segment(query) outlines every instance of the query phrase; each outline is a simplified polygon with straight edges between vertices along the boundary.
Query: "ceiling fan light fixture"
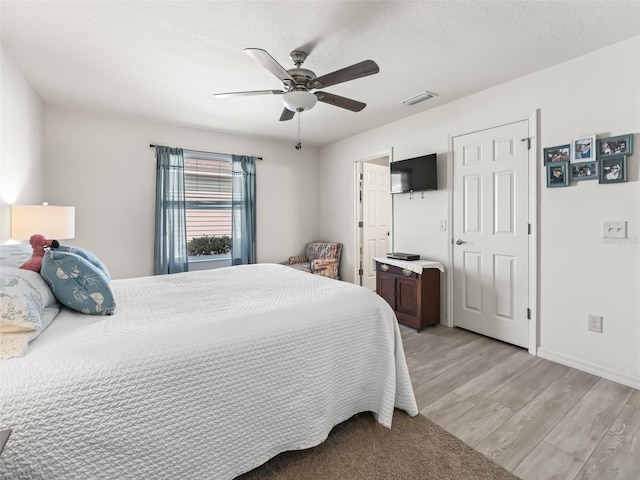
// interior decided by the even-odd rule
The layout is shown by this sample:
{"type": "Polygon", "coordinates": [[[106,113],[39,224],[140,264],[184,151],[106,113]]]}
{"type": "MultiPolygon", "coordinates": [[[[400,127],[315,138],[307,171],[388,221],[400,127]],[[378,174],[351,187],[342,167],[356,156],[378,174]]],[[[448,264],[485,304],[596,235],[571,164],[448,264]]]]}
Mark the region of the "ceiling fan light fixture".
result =
{"type": "Polygon", "coordinates": [[[425,91],[406,99],[401,102],[402,104],[410,106],[432,98],[438,95],[432,92],[426,91],[425,91]]]}
{"type": "Polygon", "coordinates": [[[305,91],[291,91],[282,95],[282,102],[287,109],[293,112],[299,112],[309,110],[314,107],[317,101],[316,95],[305,91]]]}

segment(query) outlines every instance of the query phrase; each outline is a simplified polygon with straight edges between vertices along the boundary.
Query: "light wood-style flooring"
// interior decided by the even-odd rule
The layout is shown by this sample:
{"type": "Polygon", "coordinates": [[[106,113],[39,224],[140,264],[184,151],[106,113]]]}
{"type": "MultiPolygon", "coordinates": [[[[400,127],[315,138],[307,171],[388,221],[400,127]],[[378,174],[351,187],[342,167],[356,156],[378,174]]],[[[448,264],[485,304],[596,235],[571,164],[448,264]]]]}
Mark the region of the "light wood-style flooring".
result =
{"type": "Polygon", "coordinates": [[[420,333],[401,325],[404,348],[420,412],[483,454],[525,480],[640,480],[640,391],[581,371],[530,355],[526,350],[461,329],[442,326],[430,327],[420,333]]]}

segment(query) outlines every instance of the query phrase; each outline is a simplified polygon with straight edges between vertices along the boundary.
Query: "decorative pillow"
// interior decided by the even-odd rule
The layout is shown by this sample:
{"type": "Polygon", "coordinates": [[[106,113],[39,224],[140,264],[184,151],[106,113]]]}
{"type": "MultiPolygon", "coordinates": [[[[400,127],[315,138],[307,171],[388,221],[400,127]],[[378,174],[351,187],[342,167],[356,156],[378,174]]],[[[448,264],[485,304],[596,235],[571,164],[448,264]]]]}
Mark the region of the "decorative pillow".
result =
{"type": "Polygon", "coordinates": [[[13,267],[9,267],[2,265],[0,269],[0,358],[9,358],[20,355],[25,351],[28,343],[39,335],[48,325],[57,313],[58,309],[56,300],[50,289],[38,273],[13,267]],[[47,309],[55,314],[46,316],[48,321],[43,323],[43,312],[47,309]]]}
{"type": "Polygon", "coordinates": [[[85,314],[100,315],[113,315],[116,305],[115,300],[108,277],[97,267],[85,258],[77,254],[56,249],[52,249],[45,252],[42,264],[41,275],[49,285],[53,293],[62,305],[85,314]]]}
{"type": "Polygon", "coordinates": [[[24,354],[30,342],[38,337],[52,322],[55,317],[59,312],[60,308],[58,303],[45,307],[41,315],[41,327],[36,330],[12,333],[0,333],[0,359],[7,359],[17,357],[24,354]]]}
{"type": "Polygon", "coordinates": [[[63,252],[67,252],[76,254],[84,258],[88,261],[95,266],[105,274],[108,280],[112,280],[110,274],[107,268],[101,260],[94,254],[90,251],[86,249],[81,247],[71,246],[66,246],[60,245],[56,250],[63,252]]]}
{"type": "Polygon", "coordinates": [[[32,257],[33,249],[29,243],[21,243],[19,244],[0,245],[0,265],[10,267],[20,267],[21,265],[32,257]]]}

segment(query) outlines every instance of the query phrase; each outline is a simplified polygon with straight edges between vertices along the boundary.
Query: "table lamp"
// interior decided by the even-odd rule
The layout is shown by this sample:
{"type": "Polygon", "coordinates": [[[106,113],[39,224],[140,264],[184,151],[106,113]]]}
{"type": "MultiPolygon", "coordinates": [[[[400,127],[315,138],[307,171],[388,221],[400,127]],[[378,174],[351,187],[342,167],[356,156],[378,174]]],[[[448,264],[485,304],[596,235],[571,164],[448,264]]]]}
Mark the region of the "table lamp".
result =
{"type": "Polygon", "coordinates": [[[49,239],[72,239],[75,235],[75,207],[65,206],[49,206],[46,202],[42,205],[12,205],[11,210],[11,238],[18,240],[28,240],[33,234],[40,234],[49,239]]]}

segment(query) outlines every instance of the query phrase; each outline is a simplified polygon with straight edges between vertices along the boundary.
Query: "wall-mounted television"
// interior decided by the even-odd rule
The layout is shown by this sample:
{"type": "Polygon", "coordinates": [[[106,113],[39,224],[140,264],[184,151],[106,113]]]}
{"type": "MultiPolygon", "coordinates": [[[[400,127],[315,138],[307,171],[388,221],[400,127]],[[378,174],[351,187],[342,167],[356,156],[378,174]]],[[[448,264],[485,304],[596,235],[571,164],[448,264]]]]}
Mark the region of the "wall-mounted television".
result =
{"type": "Polygon", "coordinates": [[[432,154],[396,161],[390,163],[391,193],[401,193],[432,190],[437,190],[437,154],[432,154]]]}

